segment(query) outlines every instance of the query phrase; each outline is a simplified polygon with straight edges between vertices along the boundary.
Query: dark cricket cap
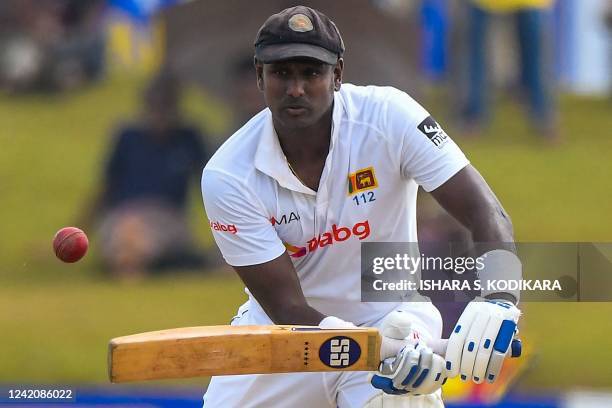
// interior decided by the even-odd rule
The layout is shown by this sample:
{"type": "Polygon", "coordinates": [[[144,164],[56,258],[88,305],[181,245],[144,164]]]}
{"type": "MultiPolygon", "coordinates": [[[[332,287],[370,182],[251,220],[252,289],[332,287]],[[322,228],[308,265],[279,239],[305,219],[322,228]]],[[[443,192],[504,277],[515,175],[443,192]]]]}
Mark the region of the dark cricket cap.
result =
{"type": "Polygon", "coordinates": [[[344,51],[344,44],[336,25],[324,14],[311,8],[303,6],[295,6],[284,10],[269,17],[257,33],[255,44],[255,57],[263,63],[267,63],[301,57],[312,58],[328,64],[335,64],[344,51]]]}

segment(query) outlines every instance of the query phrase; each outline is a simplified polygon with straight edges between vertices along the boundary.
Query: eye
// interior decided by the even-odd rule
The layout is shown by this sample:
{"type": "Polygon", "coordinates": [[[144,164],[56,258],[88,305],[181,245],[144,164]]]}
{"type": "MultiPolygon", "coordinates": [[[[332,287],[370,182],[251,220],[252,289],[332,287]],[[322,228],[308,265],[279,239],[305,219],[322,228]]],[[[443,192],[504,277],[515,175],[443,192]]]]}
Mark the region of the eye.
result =
{"type": "Polygon", "coordinates": [[[321,73],[322,72],[318,69],[314,68],[309,68],[305,70],[305,75],[308,77],[318,77],[321,73]]]}

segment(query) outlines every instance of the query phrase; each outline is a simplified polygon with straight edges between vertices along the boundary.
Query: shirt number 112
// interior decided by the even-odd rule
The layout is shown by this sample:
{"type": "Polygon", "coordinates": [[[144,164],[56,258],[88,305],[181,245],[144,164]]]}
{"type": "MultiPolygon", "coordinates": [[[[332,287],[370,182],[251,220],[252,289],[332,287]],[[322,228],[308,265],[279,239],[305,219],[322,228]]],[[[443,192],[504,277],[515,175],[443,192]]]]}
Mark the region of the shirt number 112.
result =
{"type": "Polygon", "coordinates": [[[371,192],[362,193],[353,197],[352,200],[357,204],[355,205],[359,205],[362,203],[364,204],[368,202],[372,202],[376,200],[373,191],[369,191],[371,192]]]}

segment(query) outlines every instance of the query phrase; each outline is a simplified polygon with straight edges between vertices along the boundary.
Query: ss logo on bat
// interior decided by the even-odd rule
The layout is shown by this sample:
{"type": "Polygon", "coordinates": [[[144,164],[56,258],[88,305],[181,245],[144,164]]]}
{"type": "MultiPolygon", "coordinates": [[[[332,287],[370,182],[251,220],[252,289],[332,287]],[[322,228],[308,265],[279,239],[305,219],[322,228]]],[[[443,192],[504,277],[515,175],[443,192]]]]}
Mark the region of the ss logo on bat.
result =
{"type": "Polygon", "coordinates": [[[321,346],[319,350],[319,356],[321,361],[328,366],[334,368],[345,368],[354,364],[359,358],[361,354],[361,350],[359,344],[354,340],[348,337],[342,336],[338,336],[326,340],[321,346]]]}

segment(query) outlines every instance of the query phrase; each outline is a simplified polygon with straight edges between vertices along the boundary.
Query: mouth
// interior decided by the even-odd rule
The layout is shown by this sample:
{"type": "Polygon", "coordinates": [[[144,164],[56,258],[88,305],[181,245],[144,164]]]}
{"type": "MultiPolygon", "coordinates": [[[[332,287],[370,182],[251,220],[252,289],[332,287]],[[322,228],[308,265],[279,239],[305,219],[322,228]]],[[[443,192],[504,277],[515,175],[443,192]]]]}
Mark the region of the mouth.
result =
{"type": "Polygon", "coordinates": [[[307,113],[308,109],[306,106],[299,104],[295,104],[291,105],[288,105],[283,108],[289,115],[294,116],[298,116],[307,113]]]}
{"type": "Polygon", "coordinates": [[[307,109],[303,107],[288,107],[284,110],[288,113],[293,116],[297,116],[305,114],[307,111],[307,109]]]}

